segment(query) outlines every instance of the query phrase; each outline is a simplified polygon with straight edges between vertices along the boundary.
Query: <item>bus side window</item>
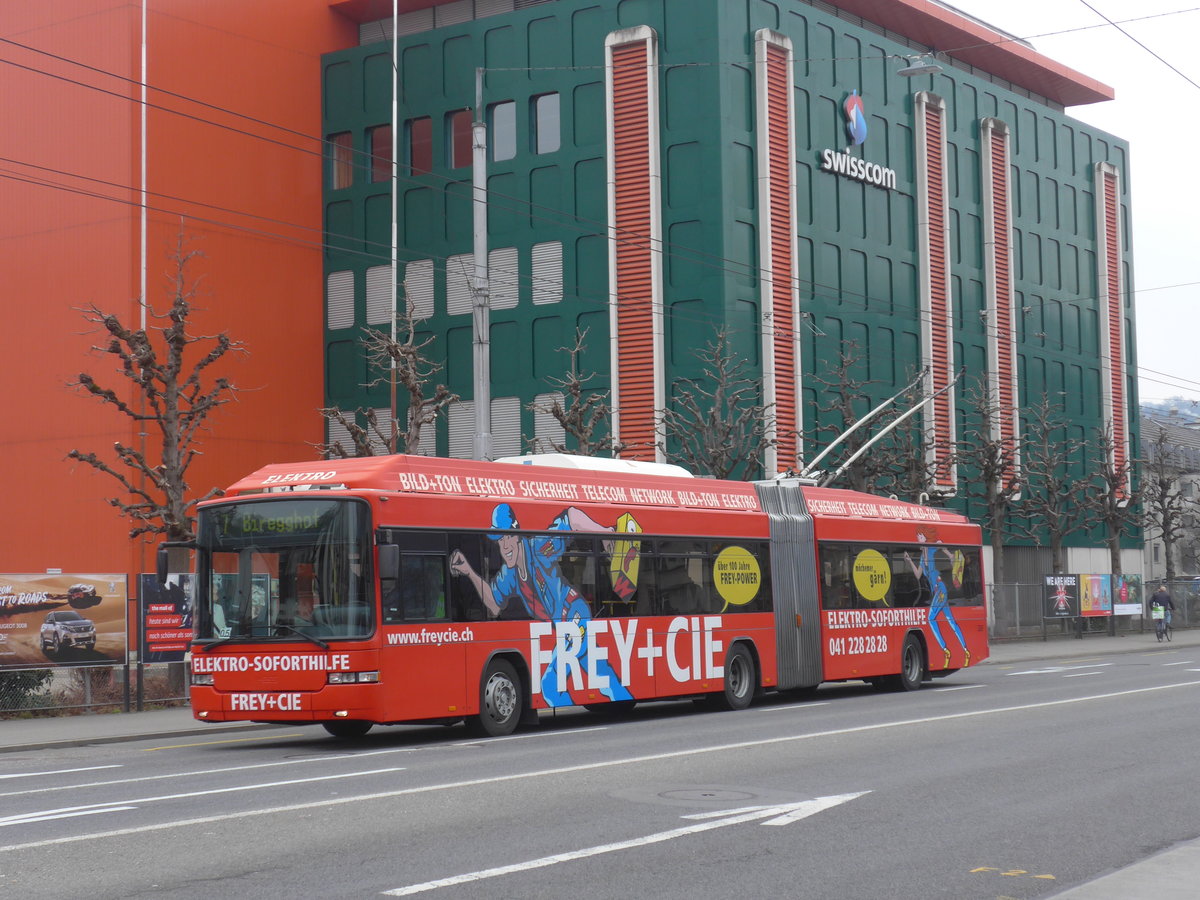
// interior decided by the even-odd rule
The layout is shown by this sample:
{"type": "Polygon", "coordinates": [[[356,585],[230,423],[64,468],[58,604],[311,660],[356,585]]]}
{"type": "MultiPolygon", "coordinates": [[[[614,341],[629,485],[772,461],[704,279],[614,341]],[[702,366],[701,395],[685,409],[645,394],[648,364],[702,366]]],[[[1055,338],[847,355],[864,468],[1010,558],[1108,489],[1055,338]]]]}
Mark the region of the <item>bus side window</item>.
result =
{"type": "Polygon", "coordinates": [[[594,538],[572,535],[565,550],[558,561],[559,568],[567,584],[576,591],[585,601],[593,616],[604,614],[599,605],[597,562],[594,538]]]}
{"type": "MultiPolygon", "coordinates": [[[[452,561],[456,552],[460,552],[472,569],[486,581],[490,582],[499,567],[499,555],[494,546],[494,542],[486,539],[484,535],[476,533],[451,534],[448,545],[449,555],[452,561]]],[[[455,621],[482,621],[493,618],[488,612],[478,592],[465,575],[451,574],[449,585],[450,613],[455,621]]]]}
{"type": "Polygon", "coordinates": [[[658,589],[658,613],[663,614],[687,614],[711,611],[710,580],[705,573],[706,569],[711,569],[707,543],[688,541],[663,541],[660,546],[661,555],[656,558],[655,576],[658,589]]]}
{"type": "Polygon", "coordinates": [[[637,542],[640,546],[637,561],[636,584],[626,609],[629,614],[640,616],[653,615],[657,610],[656,555],[654,551],[654,541],[642,540],[637,542]]]}
{"type": "Polygon", "coordinates": [[[892,587],[891,591],[892,605],[896,607],[912,607],[920,605],[922,594],[921,586],[910,565],[904,557],[902,548],[893,548],[891,553],[892,587]]]}
{"type": "Polygon", "coordinates": [[[848,547],[832,545],[821,546],[822,609],[837,609],[852,608],[855,604],[856,593],[851,582],[850,567],[850,551],[848,547]]]}
{"type": "Polygon", "coordinates": [[[949,574],[943,577],[947,587],[948,600],[952,606],[976,606],[982,604],[982,589],[979,577],[978,553],[972,549],[960,549],[951,550],[952,558],[949,574]]]}
{"type": "Polygon", "coordinates": [[[400,576],[394,590],[389,592],[385,600],[384,616],[385,622],[419,621],[444,618],[446,614],[445,591],[445,559],[442,555],[405,554],[401,557],[400,576]]]}

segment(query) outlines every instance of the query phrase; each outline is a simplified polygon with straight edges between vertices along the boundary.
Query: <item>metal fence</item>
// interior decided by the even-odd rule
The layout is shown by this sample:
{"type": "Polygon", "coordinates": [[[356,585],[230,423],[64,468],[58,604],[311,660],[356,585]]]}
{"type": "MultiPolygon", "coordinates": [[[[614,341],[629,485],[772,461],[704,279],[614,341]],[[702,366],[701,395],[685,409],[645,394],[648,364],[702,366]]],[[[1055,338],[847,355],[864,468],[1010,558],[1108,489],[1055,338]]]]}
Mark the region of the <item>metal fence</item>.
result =
{"type": "MultiPolygon", "coordinates": [[[[184,663],[157,663],[125,666],[86,666],[0,671],[0,718],[89,712],[130,711],[161,706],[184,705],[188,700],[188,686],[184,663]]],[[[1041,582],[999,584],[991,587],[990,639],[999,640],[1082,636],[1088,634],[1124,634],[1153,632],[1153,621],[1146,615],[1043,619],[1045,588],[1041,582]]],[[[1173,623],[1180,628],[1200,626],[1200,585],[1191,579],[1168,585],[1176,606],[1173,623]]]]}
{"type": "Polygon", "coordinates": [[[60,666],[52,668],[0,671],[0,718],[58,715],[85,712],[112,712],[181,705],[188,701],[186,673],[182,662],[123,666],[60,666]]]}
{"type": "MultiPolygon", "coordinates": [[[[992,585],[989,591],[992,606],[989,633],[992,640],[1019,639],[1106,634],[1153,633],[1153,621],[1148,614],[1136,615],[1077,617],[1058,619],[1043,619],[1045,604],[1045,586],[1041,582],[1034,584],[1017,583],[992,585]]],[[[1176,608],[1173,614],[1173,625],[1179,629],[1200,626],[1200,586],[1189,580],[1168,584],[1176,608]]],[[[1147,596],[1154,590],[1152,585],[1144,585],[1147,596]]]]}

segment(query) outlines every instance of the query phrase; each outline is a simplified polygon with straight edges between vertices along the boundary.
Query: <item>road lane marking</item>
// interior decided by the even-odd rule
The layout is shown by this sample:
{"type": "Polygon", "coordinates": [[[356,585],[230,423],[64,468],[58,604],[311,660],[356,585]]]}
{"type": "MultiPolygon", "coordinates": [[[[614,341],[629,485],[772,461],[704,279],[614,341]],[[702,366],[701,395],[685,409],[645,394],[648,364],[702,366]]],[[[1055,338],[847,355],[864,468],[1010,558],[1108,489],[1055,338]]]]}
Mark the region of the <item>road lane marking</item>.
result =
{"type": "Polygon", "coordinates": [[[150,752],[159,750],[189,748],[194,747],[238,743],[244,743],[258,741],[275,740],[283,738],[302,737],[304,733],[289,733],[287,734],[275,734],[268,736],[260,737],[207,741],[173,745],[169,745],[147,748],[142,748],[142,752],[150,752]]]}
{"type": "Polygon", "coordinates": [[[449,743],[449,746],[456,747],[476,746],[482,743],[492,744],[506,741],[525,740],[536,737],[552,737],[562,735],[571,735],[606,730],[609,726],[588,726],[579,728],[508,736],[488,738],[477,738],[472,740],[449,743]]]}
{"type": "Polygon", "coordinates": [[[144,776],[79,784],[47,786],[18,791],[0,792],[0,798],[68,790],[75,791],[88,788],[164,780],[168,779],[246,771],[318,762],[339,761],[361,757],[398,753],[416,753],[420,748],[391,748],[391,749],[305,758],[209,769],[172,772],[149,776],[144,776]]]}
{"type": "Polygon", "coordinates": [[[100,765],[94,766],[36,772],[18,773],[6,774],[0,775],[0,779],[10,779],[32,777],[39,777],[79,772],[100,770],[101,769],[122,768],[122,764],[113,764],[109,765],[100,765]]]}
{"type": "Polygon", "coordinates": [[[382,892],[385,896],[405,896],[484,880],[648,845],[765,818],[764,825],[782,825],[791,823],[857,798],[869,792],[858,792],[781,805],[687,815],[684,819],[705,819],[709,820],[659,833],[557,854],[541,858],[421,883],[382,892]]]}
{"type": "Polygon", "coordinates": [[[87,810],[83,809],[62,811],[52,811],[46,814],[34,814],[24,817],[18,817],[13,823],[0,821],[0,827],[10,824],[25,825],[31,823],[92,815],[103,814],[137,809],[133,806],[114,806],[87,810]]]}
{"type": "Polygon", "coordinates": [[[1103,673],[1093,671],[1089,672],[1085,672],[1068,674],[1063,676],[1065,678],[1086,677],[1097,676],[1103,673]]]}
{"type": "Polygon", "coordinates": [[[606,760],[563,767],[544,768],[523,772],[360,795],[333,798],[288,805],[235,812],[82,835],[75,835],[20,844],[0,846],[0,853],[113,837],[147,833],[171,828],[210,824],[260,816],[295,812],[442,791],[529,780],[705,754],[738,751],[750,748],[872,732],[899,727],[925,726],[932,723],[947,722],[1009,713],[1029,711],[1198,686],[1200,680],[1035,703],[893,721],[796,735],[783,736],[606,760]]]}
{"type": "Polygon", "coordinates": [[[83,811],[104,811],[118,807],[122,809],[137,809],[139,805],[170,800],[188,799],[204,796],[285,786],[404,771],[403,767],[384,769],[289,780],[274,782],[234,786],[156,796],[128,799],[25,813],[0,818],[0,828],[15,825],[23,824],[28,821],[38,821],[39,817],[55,814],[89,814],[83,811]]]}
{"type": "Polygon", "coordinates": [[[1079,669],[1087,669],[1099,667],[1105,667],[1113,665],[1112,663],[1090,663],[1085,665],[1061,666],[1054,666],[1043,668],[1006,673],[1006,676],[1023,675],[1048,674],[1054,674],[1079,669]]]}

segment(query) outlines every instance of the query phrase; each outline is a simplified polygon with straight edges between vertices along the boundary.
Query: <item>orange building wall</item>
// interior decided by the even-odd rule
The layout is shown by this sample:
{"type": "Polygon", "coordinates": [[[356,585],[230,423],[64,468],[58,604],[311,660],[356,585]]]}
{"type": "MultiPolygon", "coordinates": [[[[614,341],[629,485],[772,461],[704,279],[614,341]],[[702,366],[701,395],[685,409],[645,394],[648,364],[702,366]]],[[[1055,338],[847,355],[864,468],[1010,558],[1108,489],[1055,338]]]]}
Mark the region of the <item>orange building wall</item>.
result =
{"type": "MultiPolygon", "coordinates": [[[[104,501],[120,492],[117,483],[65,458],[72,447],[111,456],[112,444],[136,440],[130,421],[69,386],[83,370],[117,390],[129,392],[110,357],[88,352],[101,336],[89,333],[78,308],[91,302],[136,323],[140,285],[139,182],[140,4],[100,0],[47,0],[0,7],[0,60],[5,60],[5,133],[0,170],[0,280],[6,352],[0,385],[6,427],[0,441],[0,476],[7,515],[0,517],[0,572],[140,572],[152,568],[152,545],[128,540],[129,523],[104,501]]],[[[148,0],[148,186],[147,295],[151,305],[168,303],[169,253],[181,231],[202,256],[191,267],[200,280],[195,330],[210,334],[226,331],[248,350],[213,369],[239,386],[238,400],[215,413],[188,477],[194,494],[228,484],[265,462],[313,457],[322,435],[322,329],[320,55],[357,42],[357,25],[330,10],[328,0],[148,0]]]]}

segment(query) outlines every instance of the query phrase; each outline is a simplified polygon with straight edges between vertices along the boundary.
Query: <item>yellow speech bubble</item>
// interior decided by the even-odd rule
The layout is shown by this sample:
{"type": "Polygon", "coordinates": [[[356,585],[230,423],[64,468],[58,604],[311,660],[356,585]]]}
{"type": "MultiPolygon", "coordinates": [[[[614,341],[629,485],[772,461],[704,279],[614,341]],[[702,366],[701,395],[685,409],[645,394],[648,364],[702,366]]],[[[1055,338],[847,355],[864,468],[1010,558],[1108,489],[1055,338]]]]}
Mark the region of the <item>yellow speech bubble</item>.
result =
{"type": "Polygon", "coordinates": [[[762,580],[759,562],[748,550],[740,546],[729,546],[719,553],[714,564],[714,584],[718,593],[727,604],[722,611],[731,605],[742,606],[750,603],[755,597],[760,589],[762,580]]]}
{"type": "Polygon", "coordinates": [[[886,559],[879,551],[872,549],[865,549],[856,556],[853,567],[853,577],[855,586],[861,596],[872,602],[883,600],[889,592],[891,584],[891,570],[886,559]]]}

